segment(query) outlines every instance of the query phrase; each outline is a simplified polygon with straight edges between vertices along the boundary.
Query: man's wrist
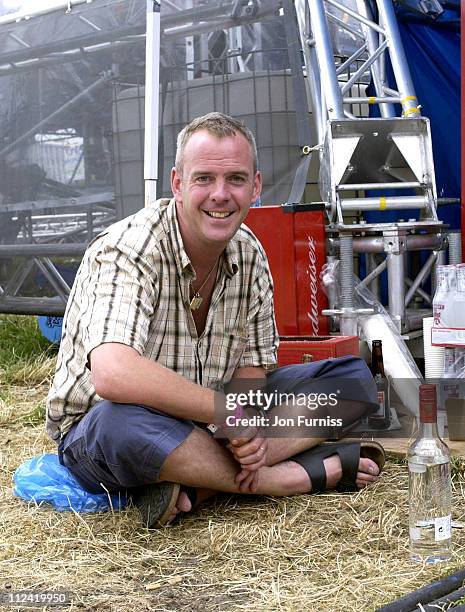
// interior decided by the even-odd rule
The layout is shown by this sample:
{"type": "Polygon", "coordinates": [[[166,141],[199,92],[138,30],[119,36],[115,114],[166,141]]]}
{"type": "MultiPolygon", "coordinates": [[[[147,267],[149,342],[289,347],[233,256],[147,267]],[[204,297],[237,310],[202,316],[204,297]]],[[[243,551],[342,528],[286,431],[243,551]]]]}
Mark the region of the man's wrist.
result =
{"type": "Polygon", "coordinates": [[[243,437],[252,438],[258,436],[266,424],[267,417],[263,411],[255,407],[236,403],[233,409],[230,408],[230,414],[226,417],[226,421],[222,425],[221,429],[228,432],[228,437],[234,437],[239,438],[243,437]]]}

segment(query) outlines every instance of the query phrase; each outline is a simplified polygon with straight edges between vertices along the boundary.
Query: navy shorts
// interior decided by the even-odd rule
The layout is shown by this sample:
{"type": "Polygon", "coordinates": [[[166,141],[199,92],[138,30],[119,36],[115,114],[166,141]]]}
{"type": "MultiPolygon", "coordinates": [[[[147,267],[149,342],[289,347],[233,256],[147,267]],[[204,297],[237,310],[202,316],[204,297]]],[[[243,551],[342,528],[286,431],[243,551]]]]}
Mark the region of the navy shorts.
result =
{"type": "MultiPolygon", "coordinates": [[[[190,434],[196,426],[195,422],[176,418],[159,411],[141,405],[119,404],[102,399],[73,426],[60,443],[58,451],[60,462],[68,468],[82,486],[90,492],[100,493],[106,490],[113,493],[158,481],[164,461],[190,434]]],[[[364,361],[356,357],[349,356],[341,358],[288,366],[277,369],[267,375],[267,393],[313,392],[317,380],[319,392],[327,385],[332,388],[336,379],[344,398],[359,405],[365,405],[369,411],[376,409],[376,386],[364,361]]],[[[360,417],[359,409],[353,420],[360,417]]]]}

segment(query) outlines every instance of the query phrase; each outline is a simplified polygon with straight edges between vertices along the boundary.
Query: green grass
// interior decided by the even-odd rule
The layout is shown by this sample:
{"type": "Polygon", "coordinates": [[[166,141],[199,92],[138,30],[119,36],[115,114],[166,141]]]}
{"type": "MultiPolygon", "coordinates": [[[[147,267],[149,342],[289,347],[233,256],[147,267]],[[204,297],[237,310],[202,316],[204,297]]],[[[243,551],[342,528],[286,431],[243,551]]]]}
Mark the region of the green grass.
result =
{"type": "Polygon", "coordinates": [[[24,425],[34,427],[41,424],[45,422],[46,411],[45,402],[39,402],[34,405],[30,412],[24,417],[23,422],[24,425]]]}
{"type": "Polygon", "coordinates": [[[28,361],[32,358],[40,357],[45,352],[50,351],[51,344],[42,336],[39,330],[36,317],[32,316],[14,315],[0,315],[0,364],[4,367],[17,363],[19,361],[28,361]]]}
{"type": "Polygon", "coordinates": [[[53,363],[56,352],[56,348],[43,337],[39,330],[36,317],[24,315],[0,315],[0,386],[2,394],[6,392],[2,385],[13,384],[39,384],[49,377],[53,368],[53,363]]]}
{"type": "Polygon", "coordinates": [[[10,395],[9,391],[3,388],[0,388],[0,402],[4,401],[5,402],[9,399],[10,395]]]}

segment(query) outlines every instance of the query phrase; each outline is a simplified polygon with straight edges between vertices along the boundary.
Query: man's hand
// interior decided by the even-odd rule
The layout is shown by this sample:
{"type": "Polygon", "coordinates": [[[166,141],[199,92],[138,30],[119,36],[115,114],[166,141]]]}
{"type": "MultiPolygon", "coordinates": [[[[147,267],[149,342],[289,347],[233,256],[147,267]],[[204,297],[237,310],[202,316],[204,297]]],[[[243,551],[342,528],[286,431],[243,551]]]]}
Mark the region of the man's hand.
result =
{"type": "Polygon", "coordinates": [[[259,430],[256,430],[253,437],[233,438],[227,447],[233,455],[237,462],[240,463],[242,469],[236,476],[235,481],[239,486],[240,492],[256,492],[258,485],[258,470],[266,464],[268,444],[268,440],[260,434],[259,430]]]}
{"type": "Polygon", "coordinates": [[[243,468],[246,468],[250,471],[256,471],[261,467],[266,464],[266,458],[268,446],[268,439],[264,437],[258,430],[252,438],[236,438],[231,440],[227,447],[232,453],[237,462],[240,463],[243,468]]]}
{"type": "MultiPolygon", "coordinates": [[[[236,474],[235,481],[242,493],[249,492],[254,493],[258,487],[259,469],[266,464],[268,442],[266,438],[262,435],[257,427],[247,427],[246,430],[225,431],[225,435],[231,440],[227,446],[242,469],[236,474]]],[[[266,383],[266,375],[265,370],[261,367],[251,367],[246,367],[238,368],[233,376],[232,383],[236,380],[241,380],[243,386],[246,379],[250,379],[251,383],[251,388],[257,389],[257,382],[260,389],[265,389],[266,383]]],[[[251,412],[246,408],[245,411],[249,417],[258,415],[255,411],[251,412]]]]}

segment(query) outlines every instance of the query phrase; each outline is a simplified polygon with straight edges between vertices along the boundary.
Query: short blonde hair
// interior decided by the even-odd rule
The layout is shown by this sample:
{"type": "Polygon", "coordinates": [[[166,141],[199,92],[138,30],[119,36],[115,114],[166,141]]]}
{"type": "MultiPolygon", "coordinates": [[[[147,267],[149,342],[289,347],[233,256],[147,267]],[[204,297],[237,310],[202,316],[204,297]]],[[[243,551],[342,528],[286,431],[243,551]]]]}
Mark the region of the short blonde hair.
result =
{"type": "Polygon", "coordinates": [[[258,162],[257,148],[253,133],[240,121],[228,115],[218,112],[212,112],[203,116],[195,118],[180,131],[177,137],[177,146],[175,164],[177,170],[182,176],[184,150],[188,141],[194,133],[201,130],[205,130],[219,138],[233,136],[237,133],[242,134],[247,140],[251,146],[253,161],[253,168],[254,174],[257,170],[258,162]]]}

